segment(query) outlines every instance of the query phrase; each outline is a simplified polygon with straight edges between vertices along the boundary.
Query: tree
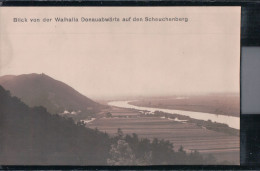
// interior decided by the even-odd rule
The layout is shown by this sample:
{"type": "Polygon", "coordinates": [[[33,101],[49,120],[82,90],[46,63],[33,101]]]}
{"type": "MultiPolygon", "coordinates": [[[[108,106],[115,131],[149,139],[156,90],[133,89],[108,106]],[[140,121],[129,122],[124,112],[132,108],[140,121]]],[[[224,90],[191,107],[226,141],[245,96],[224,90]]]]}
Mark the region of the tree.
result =
{"type": "Polygon", "coordinates": [[[128,143],[125,140],[119,139],[115,145],[112,145],[110,152],[110,158],[108,158],[107,163],[110,165],[136,165],[136,159],[134,154],[128,143]]]}
{"type": "Polygon", "coordinates": [[[193,151],[192,150],[189,156],[190,164],[194,164],[197,165],[203,163],[204,163],[204,161],[202,155],[200,155],[200,153],[196,150],[193,151]]]}
{"type": "Polygon", "coordinates": [[[123,138],[123,132],[121,128],[118,128],[117,133],[118,138],[121,139],[123,138]]]}

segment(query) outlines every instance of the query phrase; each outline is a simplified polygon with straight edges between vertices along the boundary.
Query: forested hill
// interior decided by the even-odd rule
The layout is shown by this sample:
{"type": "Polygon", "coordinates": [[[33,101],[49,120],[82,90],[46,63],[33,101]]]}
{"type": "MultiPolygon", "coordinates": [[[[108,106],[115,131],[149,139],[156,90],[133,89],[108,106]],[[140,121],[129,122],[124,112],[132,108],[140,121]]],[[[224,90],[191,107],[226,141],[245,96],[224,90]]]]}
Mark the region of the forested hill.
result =
{"type": "Polygon", "coordinates": [[[31,107],[38,106],[44,106],[48,112],[53,113],[61,113],[66,110],[69,112],[74,112],[83,113],[87,115],[90,115],[97,112],[100,108],[104,107],[83,95],[71,87],[64,83],[56,80],[44,74],[25,74],[16,76],[12,75],[8,75],[0,77],[0,83],[5,89],[10,91],[12,95],[13,95],[19,98],[25,103],[31,107]]]}
{"type": "Polygon", "coordinates": [[[0,86],[0,165],[136,165],[187,164],[216,164],[216,159],[212,156],[204,158],[197,152],[187,153],[181,149],[174,151],[173,146],[169,141],[155,139],[151,141],[147,139],[140,139],[136,134],[130,135],[126,135],[119,129],[117,136],[111,137],[97,130],[86,128],[83,122],[74,123],[73,119],[57,115],[49,114],[44,107],[38,107],[30,108],[22,102],[16,97],[11,97],[10,93],[0,86]]]}
{"type": "Polygon", "coordinates": [[[110,140],[107,134],[98,131],[86,128],[83,123],[75,124],[71,118],[65,118],[58,115],[49,114],[44,107],[38,107],[30,108],[22,102],[17,97],[11,97],[9,92],[5,91],[0,85],[0,165],[10,164],[21,165],[28,165],[32,164],[36,165],[55,164],[71,165],[106,164],[111,144],[110,140]]]}

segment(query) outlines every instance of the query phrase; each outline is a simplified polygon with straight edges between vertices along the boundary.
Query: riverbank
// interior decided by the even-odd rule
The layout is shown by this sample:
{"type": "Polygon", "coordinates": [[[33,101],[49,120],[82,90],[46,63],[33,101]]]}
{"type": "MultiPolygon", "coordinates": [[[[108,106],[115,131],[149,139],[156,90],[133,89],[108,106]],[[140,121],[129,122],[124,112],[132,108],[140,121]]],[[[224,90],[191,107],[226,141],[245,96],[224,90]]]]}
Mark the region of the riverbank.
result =
{"type": "Polygon", "coordinates": [[[144,107],[136,106],[129,104],[129,101],[113,101],[108,103],[109,105],[123,108],[134,109],[142,111],[146,111],[149,113],[153,113],[156,111],[158,111],[171,114],[176,114],[191,117],[189,118],[200,120],[207,121],[209,120],[213,122],[219,123],[226,124],[231,128],[233,128],[239,130],[240,128],[240,118],[238,117],[229,116],[213,114],[211,113],[196,112],[188,111],[177,110],[167,109],[162,109],[158,108],[144,107]]]}
{"type": "Polygon", "coordinates": [[[188,111],[199,112],[216,114],[230,116],[240,117],[240,101],[239,94],[212,94],[212,95],[190,96],[180,96],[166,97],[160,98],[162,97],[154,98],[156,97],[150,98],[145,98],[141,100],[132,101],[128,104],[130,104],[141,107],[148,107],[164,109],[183,110],[188,111]]]}
{"type": "Polygon", "coordinates": [[[171,114],[158,111],[155,111],[154,114],[143,114],[147,116],[151,116],[153,117],[155,116],[159,117],[168,118],[168,119],[177,121],[182,122],[189,123],[193,123],[200,127],[204,129],[213,130],[211,131],[221,132],[229,135],[238,136],[240,135],[240,131],[236,129],[232,128],[231,128],[226,124],[219,123],[213,122],[210,120],[205,121],[201,120],[193,119],[188,116],[186,116],[175,114],[171,114]]]}
{"type": "Polygon", "coordinates": [[[134,109],[130,109],[115,107],[111,106],[111,108],[103,111],[103,116],[99,115],[97,119],[91,122],[86,124],[86,126],[94,129],[96,128],[111,135],[116,135],[119,127],[126,134],[130,134],[135,133],[141,138],[147,138],[151,140],[155,138],[168,140],[173,143],[175,150],[180,148],[182,145],[186,151],[189,152],[193,150],[198,150],[201,154],[205,155],[212,154],[220,161],[226,160],[234,164],[239,164],[239,136],[232,136],[227,134],[206,129],[203,128],[194,123],[185,122],[184,119],[179,119],[177,120],[164,117],[151,115],[152,116],[143,116],[143,113],[139,111],[134,109]],[[106,117],[107,112],[111,113],[111,117],[106,117]]]}

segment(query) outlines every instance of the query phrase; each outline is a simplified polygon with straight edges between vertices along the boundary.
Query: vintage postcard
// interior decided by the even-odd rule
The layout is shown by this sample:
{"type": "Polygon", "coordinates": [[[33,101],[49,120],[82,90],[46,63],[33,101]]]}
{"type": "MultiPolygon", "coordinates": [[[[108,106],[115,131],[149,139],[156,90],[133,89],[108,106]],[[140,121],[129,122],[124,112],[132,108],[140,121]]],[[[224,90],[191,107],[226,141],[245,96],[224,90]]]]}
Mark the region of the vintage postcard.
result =
{"type": "Polygon", "coordinates": [[[217,7],[0,7],[0,165],[79,165],[84,166],[101,165],[240,165],[240,29],[241,7],[222,7],[217,7]]]}

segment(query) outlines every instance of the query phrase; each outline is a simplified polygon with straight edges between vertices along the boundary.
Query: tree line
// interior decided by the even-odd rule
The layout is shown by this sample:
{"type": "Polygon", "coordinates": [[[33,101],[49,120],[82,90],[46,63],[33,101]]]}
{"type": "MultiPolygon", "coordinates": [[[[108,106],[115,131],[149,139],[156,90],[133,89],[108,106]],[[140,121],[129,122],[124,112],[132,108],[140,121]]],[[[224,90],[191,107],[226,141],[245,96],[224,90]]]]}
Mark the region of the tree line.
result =
{"type": "Polygon", "coordinates": [[[49,114],[45,108],[40,106],[32,108],[29,107],[16,97],[12,97],[9,91],[0,86],[0,164],[3,165],[161,165],[165,164],[169,165],[180,164],[217,164],[216,159],[211,155],[207,157],[202,156],[199,152],[195,151],[188,153],[184,151],[182,147],[175,151],[173,144],[166,140],[139,138],[137,134],[128,135],[124,135],[120,128],[116,136],[111,136],[96,129],[86,128],[84,122],[76,122],[71,118],[61,116],[56,114],[49,114]]]}

